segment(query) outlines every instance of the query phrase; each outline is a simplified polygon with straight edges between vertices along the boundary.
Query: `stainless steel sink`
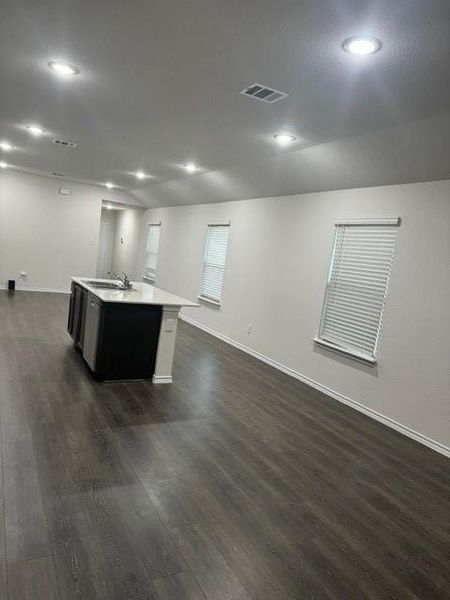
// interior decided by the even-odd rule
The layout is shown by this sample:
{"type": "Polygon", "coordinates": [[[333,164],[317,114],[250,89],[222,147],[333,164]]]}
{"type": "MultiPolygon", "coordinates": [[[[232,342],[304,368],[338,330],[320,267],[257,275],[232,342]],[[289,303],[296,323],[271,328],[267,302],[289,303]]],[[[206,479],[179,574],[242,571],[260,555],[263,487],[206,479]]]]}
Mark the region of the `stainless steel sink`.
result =
{"type": "Polygon", "coordinates": [[[107,282],[89,281],[89,280],[85,282],[85,283],[90,286],[95,288],[111,290],[125,290],[125,289],[121,284],[112,282],[107,282]]]}

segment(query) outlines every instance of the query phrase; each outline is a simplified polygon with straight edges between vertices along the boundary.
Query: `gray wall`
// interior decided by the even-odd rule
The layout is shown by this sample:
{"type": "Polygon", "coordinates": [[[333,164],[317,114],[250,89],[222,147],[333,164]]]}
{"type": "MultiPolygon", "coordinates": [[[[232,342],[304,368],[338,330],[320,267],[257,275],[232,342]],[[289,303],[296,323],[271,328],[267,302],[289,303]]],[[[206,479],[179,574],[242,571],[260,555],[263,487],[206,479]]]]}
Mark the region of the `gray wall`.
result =
{"type": "Polygon", "coordinates": [[[143,247],[140,246],[143,242],[143,238],[141,232],[144,210],[137,208],[129,208],[124,210],[116,211],[116,218],[114,234],[114,238],[112,262],[112,270],[119,274],[124,272],[128,275],[130,279],[141,281],[143,273],[143,247]]]}
{"type": "Polygon", "coordinates": [[[129,198],[117,192],[111,192],[98,186],[71,183],[51,178],[11,171],[1,171],[0,176],[0,287],[5,287],[7,279],[16,279],[18,288],[48,289],[65,291],[70,289],[70,275],[95,276],[101,208],[102,199],[116,201],[129,201],[129,198]],[[69,196],[59,195],[59,187],[69,188],[73,193],[69,196]],[[26,280],[20,278],[20,270],[28,273],[26,280]]]}
{"type": "Polygon", "coordinates": [[[209,306],[184,311],[189,318],[234,341],[434,441],[450,446],[449,416],[450,298],[450,181],[347,190],[215,204],[153,209],[147,211],[142,220],[142,237],[146,222],[161,219],[162,227],[156,285],[194,300],[199,290],[207,222],[222,220],[231,220],[230,241],[222,306],[219,310],[209,306]],[[402,218],[379,346],[379,363],[374,368],[315,346],[311,340],[317,333],[333,237],[333,221],[338,218],[392,217],[402,218]],[[252,334],[246,334],[250,323],[254,328],[252,334]]]}

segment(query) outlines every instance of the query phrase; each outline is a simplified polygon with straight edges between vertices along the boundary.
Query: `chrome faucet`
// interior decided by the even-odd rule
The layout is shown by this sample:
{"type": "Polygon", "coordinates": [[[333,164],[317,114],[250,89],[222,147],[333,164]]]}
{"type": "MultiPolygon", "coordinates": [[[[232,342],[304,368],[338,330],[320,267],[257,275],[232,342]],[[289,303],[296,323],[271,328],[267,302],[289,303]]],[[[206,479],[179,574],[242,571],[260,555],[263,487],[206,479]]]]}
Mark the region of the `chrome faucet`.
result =
{"type": "Polygon", "coordinates": [[[110,271],[109,270],[108,275],[112,276],[120,280],[122,287],[122,289],[127,290],[132,289],[132,285],[130,280],[126,274],[122,272],[122,276],[120,276],[114,272],[110,271]]]}

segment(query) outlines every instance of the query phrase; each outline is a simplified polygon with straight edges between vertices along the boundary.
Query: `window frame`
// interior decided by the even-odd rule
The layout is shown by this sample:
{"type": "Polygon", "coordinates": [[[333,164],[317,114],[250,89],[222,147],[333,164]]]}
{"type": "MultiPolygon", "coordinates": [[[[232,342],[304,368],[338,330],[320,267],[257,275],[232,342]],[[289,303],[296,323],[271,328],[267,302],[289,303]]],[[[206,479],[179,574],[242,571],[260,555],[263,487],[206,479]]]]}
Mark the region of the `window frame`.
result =
{"type": "Polygon", "coordinates": [[[313,342],[319,345],[346,355],[372,365],[376,365],[378,361],[377,350],[378,352],[378,343],[385,309],[390,277],[391,277],[393,259],[395,251],[395,243],[387,281],[384,291],[383,301],[378,320],[378,331],[372,357],[358,349],[340,345],[331,341],[327,340],[322,337],[323,329],[327,311],[331,281],[331,275],[335,264],[336,244],[339,228],[343,226],[386,226],[399,227],[401,223],[401,217],[392,217],[394,218],[376,219],[348,219],[336,220],[334,223],[335,230],[334,234],[332,251],[330,259],[326,285],[323,297],[322,307],[319,327],[317,335],[313,338],[313,342]]]}
{"type": "Polygon", "coordinates": [[[200,289],[197,296],[200,301],[210,304],[216,307],[220,307],[222,305],[225,276],[229,246],[231,227],[231,221],[219,221],[217,222],[208,222],[206,225],[206,235],[204,245],[204,249],[200,285],[200,289]],[[221,291],[220,300],[202,294],[202,287],[205,270],[207,253],[208,249],[209,233],[210,229],[215,227],[228,227],[228,232],[227,243],[223,268],[223,273],[221,291]]]}
{"type": "Polygon", "coordinates": [[[156,281],[156,275],[159,255],[159,251],[161,231],[161,225],[162,225],[161,221],[157,221],[153,222],[146,223],[145,253],[145,259],[143,279],[145,281],[153,283],[156,281]],[[155,272],[153,276],[146,273],[147,267],[147,260],[149,253],[147,249],[148,247],[149,232],[151,227],[159,227],[158,248],[156,255],[155,268],[154,270],[155,272]]]}

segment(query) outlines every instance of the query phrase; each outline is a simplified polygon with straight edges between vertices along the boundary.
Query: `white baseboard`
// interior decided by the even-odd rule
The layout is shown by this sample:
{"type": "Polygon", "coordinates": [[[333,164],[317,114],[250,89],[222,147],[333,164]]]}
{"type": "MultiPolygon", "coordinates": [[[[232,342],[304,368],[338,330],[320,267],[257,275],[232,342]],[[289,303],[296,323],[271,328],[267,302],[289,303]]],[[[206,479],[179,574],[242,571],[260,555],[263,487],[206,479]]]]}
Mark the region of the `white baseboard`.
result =
{"type": "Polygon", "coordinates": [[[154,384],[169,384],[173,383],[173,379],[172,376],[159,376],[153,375],[153,379],[152,380],[154,384]]]}
{"type": "Polygon", "coordinates": [[[450,448],[380,413],[367,407],[360,403],[286,366],[208,327],[183,314],[179,314],[181,319],[194,326],[244,352],[289,375],[295,378],[344,404],[349,406],[414,440],[428,447],[445,456],[450,458],[450,448]]]}
{"type": "MultiPolygon", "coordinates": [[[[31,287],[17,286],[16,284],[16,288],[15,290],[16,292],[21,291],[40,292],[55,293],[59,293],[70,294],[70,290],[64,289],[66,290],[47,288],[39,288],[31,287]]],[[[8,290],[7,286],[0,286],[0,290],[8,290]]]]}

